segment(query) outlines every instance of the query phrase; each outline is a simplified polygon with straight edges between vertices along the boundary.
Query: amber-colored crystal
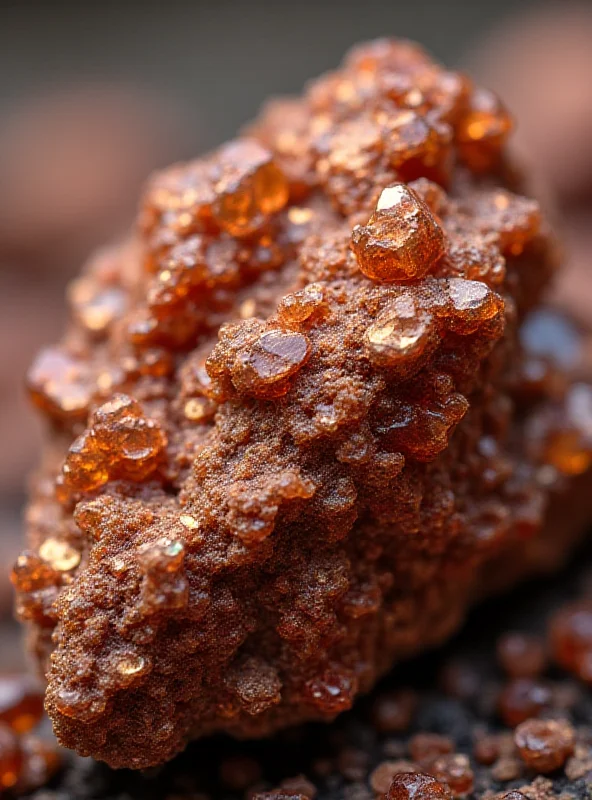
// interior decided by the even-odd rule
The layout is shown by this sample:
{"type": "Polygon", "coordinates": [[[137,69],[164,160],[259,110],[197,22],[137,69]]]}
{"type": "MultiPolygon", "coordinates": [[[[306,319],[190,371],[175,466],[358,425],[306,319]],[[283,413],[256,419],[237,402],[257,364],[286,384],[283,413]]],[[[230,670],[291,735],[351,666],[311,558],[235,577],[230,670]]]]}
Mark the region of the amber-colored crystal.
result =
{"type": "Polygon", "coordinates": [[[77,567],[81,559],[81,553],[65,541],[61,541],[50,537],[43,542],[39,549],[39,554],[42,559],[58,572],[68,572],[77,567]]]}
{"type": "Polygon", "coordinates": [[[536,716],[550,705],[552,697],[551,689],[543,682],[527,678],[519,678],[512,681],[502,689],[498,701],[499,713],[505,724],[511,727],[515,727],[530,718],[536,716]]]}
{"type": "Polygon", "coordinates": [[[528,766],[541,773],[552,772],[562,766],[573,751],[575,742],[575,732],[570,723],[565,720],[528,720],[519,725],[515,732],[515,742],[521,757],[528,766]]]}
{"type": "Polygon", "coordinates": [[[386,795],[387,800],[449,800],[453,795],[448,787],[431,776],[423,773],[400,773],[394,777],[386,795]]]}
{"type": "Polygon", "coordinates": [[[280,302],[278,308],[278,313],[282,321],[288,326],[293,325],[295,326],[311,318],[316,313],[324,307],[324,290],[322,285],[318,284],[309,284],[304,289],[291,294],[286,295],[280,302]]]}
{"type": "Polygon", "coordinates": [[[51,585],[56,579],[56,571],[49,565],[38,555],[30,551],[25,551],[18,558],[12,572],[12,582],[18,590],[25,593],[39,589],[44,589],[51,585]]]}
{"type": "Polygon", "coordinates": [[[366,225],[355,227],[352,234],[352,246],[361,270],[368,278],[381,282],[397,282],[420,279],[430,272],[444,253],[444,233],[428,207],[414,191],[404,184],[398,184],[383,190],[378,201],[375,211],[366,225]]]}
{"type": "Polygon", "coordinates": [[[23,760],[23,757],[19,742],[15,734],[8,725],[0,723],[0,790],[12,788],[18,781],[23,760]]]}
{"type": "Polygon", "coordinates": [[[287,333],[277,330],[271,330],[262,334],[253,344],[249,352],[240,359],[240,364],[233,372],[234,382],[238,389],[257,395],[265,395],[267,386],[273,385],[285,380],[296,373],[307,360],[309,353],[309,343],[304,335],[296,333],[287,333]]]}
{"type": "Polygon", "coordinates": [[[465,335],[473,333],[480,325],[498,315],[503,308],[503,303],[499,296],[492,292],[486,284],[480,281],[451,278],[448,285],[452,317],[449,324],[452,330],[465,335]]]}
{"type": "Polygon", "coordinates": [[[334,669],[329,669],[321,677],[308,683],[305,690],[310,701],[325,713],[332,715],[347,709],[352,705],[356,690],[356,681],[354,676],[344,671],[338,671],[334,669]]]}
{"type": "Polygon", "coordinates": [[[247,234],[258,228],[266,217],[282,209],[288,199],[288,183],[278,167],[274,162],[272,153],[255,141],[245,140],[226,145],[219,153],[218,168],[215,172],[214,186],[216,197],[212,210],[215,219],[223,228],[233,235],[240,236],[247,234]]]}
{"type": "Polygon", "coordinates": [[[92,386],[87,364],[64,351],[56,348],[48,348],[40,352],[27,375],[28,387],[32,398],[36,405],[50,415],[62,419],[79,419],[84,417],[88,410],[91,398],[92,386]]]}
{"type": "Polygon", "coordinates": [[[382,312],[376,320],[367,330],[365,336],[371,358],[377,363],[392,367],[403,366],[407,371],[428,351],[438,344],[439,337],[436,325],[430,313],[419,308],[412,294],[408,293],[397,297],[390,306],[382,312]]]}
{"type": "Polygon", "coordinates": [[[99,488],[108,481],[109,476],[107,459],[91,433],[79,436],[70,446],[67,457],[62,470],[64,487],[83,492],[91,492],[99,488]]]}
{"type": "Polygon", "coordinates": [[[69,290],[69,297],[73,308],[73,312],[84,328],[96,336],[105,334],[114,321],[122,316],[126,299],[123,290],[117,286],[109,287],[104,287],[88,279],[82,278],[72,284],[69,290]]]}
{"type": "Polygon", "coordinates": [[[450,175],[450,159],[452,152],[452,131],[449,126],[415,111],[403,110],[389,118],[384,130],[385,142],[385,151],[391,165],[396,168],[399,176],[407,182],[422,176],[446,184],[450,175]]]}
{"type": "Polygon", "coordinates": [[[592,653],[592,603],[584,600],[577,603],[564,607],[553,616],[550,627],[550,641],[552,658],[562,667],[587,680],[590,678],[586,665],[592,653]]]}
{"type": "Polygon", "coordinates": [[[512,120],[498,98],[492,92],[482,89],[477,89],[472,97],[469,109],[458,124],[457,133],[460,155],[470,168],[478,172],[487,172],[499,166],[503,149],[508,136],[512,129],[512,120]]]}
{"type": "Polygon", "coordinates": [[[210,376],[221,392],[231,384],[238,393],[263,398],[272,398],[284,395],[290,389],[290,379],[303,367],[310,355],[310,343],[305,334],[278,329],[263,329],[257,320],[246,321],[243,325],[227,326],[221,331],[219,347],[212,353],[206,365],[210,376]]]}
{"type": "Polygon", "coordinates": [[[475,742],[473,750],[473,754],[476,761],[480,764],[489,766],[496,762],[500,755],[500,747],[498,739],[495,735],[480,735],[475,742]]]}
{"type": "Polygon", "coordinates": [[[592,390],[587,384],[575,384],[567,395],[565,413],[560,423],[549,432],[545,446],[544,456],[547,461],[565,475],[572,476],[583,474],[592,465],[592,390]]]}
{"type": "Polygon", "coordinates": [[[187,419],[193,422],[204,422],[211,418],[215,412],[216,408],[215,404],[210,401],[206,398],[192,398],[184,404],[184,414],[187,419]]]}
{"type": "Polygon", "coordinates": [[[24,733],[35,727],[41,719],[43,712],[43,694],[32,682],[29,678],[23,675],[5,675],[0,677],[0,722],[8,725],[18,734],[24,733]]]}
{"type": "Polygon", "coordinates": [[[498,642],[497,649],[498,659],[502,667],[509,676],[516,678],[531,678],[536,677],[544,671],[546,664],[546,655],[544,642],[540,638],[530,634],[509,632],[501,637],[498,642]]]}
{"type": "Polygon", "coordinates": [[[62,469],[63,483],[60,491],[67,497],[68,492],[92,492],[100,488],[112,477],[124,477],[136,481],[143,480],[156,469],[166,441],[162,431],[155,421],[145,418],[138,403],[125,395],[116,395],[113,399],[96,409],[91,418],[87,431],[76,439],[70,448],[62,469]]]}
{"type": "Polygon", "coordinates": [[[433,763],[429,771],[439,780],[447,785],[455,797],[463,797],[472,792],[474,781],[474,776],[470,764],[469,758],[463,754],[447,754],[438,757],[433,763]]]}

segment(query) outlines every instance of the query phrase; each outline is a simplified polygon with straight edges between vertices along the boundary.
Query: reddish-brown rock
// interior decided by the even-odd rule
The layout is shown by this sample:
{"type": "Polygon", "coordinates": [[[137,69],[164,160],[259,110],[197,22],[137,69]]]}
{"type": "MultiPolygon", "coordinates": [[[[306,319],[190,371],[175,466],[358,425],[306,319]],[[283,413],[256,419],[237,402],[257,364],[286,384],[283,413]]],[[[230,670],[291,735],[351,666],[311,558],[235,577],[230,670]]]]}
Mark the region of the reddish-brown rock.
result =
{"type": "MultiPolygon", "coordinates": [[[[28,380],[34,401],[50,425],[28,512],[28,547],[13,570],[20,618],[29,625],[31,646],[47,676],[46,705],[61,743],[115,765],[142,768],[171,758],[191,738],[219,730],[254,737],[308,719],[332,719],[397,661],[441,640],[457,627],[472,599],[529,572],[554,565],[577,533],[579,516],[544,529],[545,509],[555,494],[583,477],[591,461],[592,388],[570,383],[562,354],[531,352],[518,335],[556,267],[555,251],[536,203],[524,198],[503,150],[510,123],[500,104],[436,65],[414,44],[381,41],[351,52],[341,70],[316,82],[301,101],[266,112],[247,136],[204,159],[157,174],[147,187],[134,233],[119,249],[91,260],[83,275],[83,291],[72,292],[73,319],[61,344],[34,364],[28,380]],[[405,198],[405,214],[399,218],[392,194],[405,198]]],[[[466,763],[443,759],[441,773],[458,775],[457,793],[468,792],[472,779],[466,763]]]]}

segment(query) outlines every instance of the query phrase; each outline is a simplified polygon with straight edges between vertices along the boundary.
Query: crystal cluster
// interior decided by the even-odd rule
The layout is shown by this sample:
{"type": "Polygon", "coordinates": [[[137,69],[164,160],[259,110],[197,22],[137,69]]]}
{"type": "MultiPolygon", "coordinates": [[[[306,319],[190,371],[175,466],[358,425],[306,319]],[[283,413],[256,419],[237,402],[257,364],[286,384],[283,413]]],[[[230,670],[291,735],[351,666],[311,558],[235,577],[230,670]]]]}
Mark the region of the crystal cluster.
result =
{"type": "MultiPolygon", "coordinates": [[[[159,173],[149,182],[129,240],[92,258],[70,293],[71,322],[59,346],[43,351],[29,373],[30,396],[50,424],[27,515],[28,547],[13,570],[19,615],[29,628],[31,648],[47,678],[46,706],[62,744],[120,767],[141,768],[164,762],[194,737],[216,731],[255,737],[303,720],[334,718],[396,661],[440,641],[454,631],[473,599],[529,572],[553,565],[579,531],[575,517],[570,531],[542,527],[548,501],[585,473],[592,457],[592,388],[570,383],[567,360],[555,347],[530,349],[525,334],[557,259],[538,205],[522,196],[520,179],[503,148],[512,124],[500,103],[462,76],[446,71],[410,43],[381,41],[353,50],[340,70],[312,84],[303,99],[271,104],[243,137],[200,160],[159,173]]],[[[464,761],[445,751],[435,761],[436,778],[464,793],[470,781],[464,761]]],[[[415,793],[412,784],[393,789],[395,799],[415,793]]]]}

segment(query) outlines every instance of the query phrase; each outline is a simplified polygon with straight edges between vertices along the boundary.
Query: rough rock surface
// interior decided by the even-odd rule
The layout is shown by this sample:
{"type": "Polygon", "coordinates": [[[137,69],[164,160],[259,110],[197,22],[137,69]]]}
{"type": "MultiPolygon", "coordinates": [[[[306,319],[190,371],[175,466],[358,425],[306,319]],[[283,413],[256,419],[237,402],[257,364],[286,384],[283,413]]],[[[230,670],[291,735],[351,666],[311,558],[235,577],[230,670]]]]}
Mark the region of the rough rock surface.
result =
{"type": "MultiPolygon", "coordinates": [[[[417,46],[383,40],[352,51],[341,70],[312,84],[303,99],[271,104],[247,134],[204,159],[169,169],[150,181],[130,240],[93,258],[71,289],[72,321],[60,345],[43,351],[29,372],[30,394],[49,422],[45,453],[34,482],[27,518],[29,547],[13,569],[20,617],[29,627],[31,646],[47,676],[46,706],[62,744],[115,766],[144,767],[167,761],[192,738],[218,730],[250,738],[305,720],[334,718],[396,661],[442,640],[456,628],[474,598],[530,571],[553,566],[581,527],[575,511],[566,526],[542,529],[549,500],[585,477],[592,457],[592,390],[567,378],[570,356],[561,336],[530,337],[541,295],[556,266],[555,251],[537,203],[520,195],[520,176],[504,155],[511,122],[497,98],[433,63],[417,46]]],[[[566,323],[555,318],[550,329],[563,331],[566,323]]]]}

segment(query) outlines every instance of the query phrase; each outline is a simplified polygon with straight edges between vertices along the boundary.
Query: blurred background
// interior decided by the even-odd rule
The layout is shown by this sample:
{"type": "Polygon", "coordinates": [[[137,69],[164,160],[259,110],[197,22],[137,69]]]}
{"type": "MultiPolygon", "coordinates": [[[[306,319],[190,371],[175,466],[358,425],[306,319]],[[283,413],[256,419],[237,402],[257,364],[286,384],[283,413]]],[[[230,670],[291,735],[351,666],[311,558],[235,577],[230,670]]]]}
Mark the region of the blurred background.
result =
{"type": "Polygon", "coordinates": [[[20,516],[27,472],[35,460],[39,431],[21,390],[24,372],[38,345],[56,338],[64,321],[64,286],[94,246],[117,236],[129,225],[143,180],[151,170],[175,160],[194,156],[233,136],[268,96],[298,92],[307,80],[336,65],[353,42],[383,35],[417,39],[449,66],[463,66],[503,95],[520,123],[515,148],[534,165],[539,191],[562,214],[571,267],[558,296],[585,318],[592,306],[592,285],[581,288],[592,245],[592,0],[527,3],[514,0],[298,0],[169,0],[165,3],[154,0],[0,0],[0,443],[0,614],[7,636],[0,649],[0,670],[17,668],[22,658],[15,629],[10,625],[11,599],[7,574],[20,546],[20,516]]]}

